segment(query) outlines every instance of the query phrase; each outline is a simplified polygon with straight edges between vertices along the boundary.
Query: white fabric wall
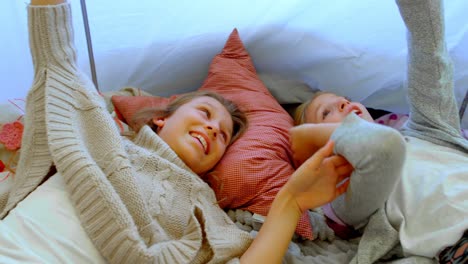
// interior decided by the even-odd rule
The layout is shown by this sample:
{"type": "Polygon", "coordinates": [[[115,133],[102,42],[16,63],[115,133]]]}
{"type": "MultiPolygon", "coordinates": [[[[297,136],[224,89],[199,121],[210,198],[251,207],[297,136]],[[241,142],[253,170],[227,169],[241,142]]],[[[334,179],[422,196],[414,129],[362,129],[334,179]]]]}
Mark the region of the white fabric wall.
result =
{"type": "MultiPolygon", "coordinates": [[[[0,103],[8,99],[23,98],[27,95],[28,90],[32,84],[33,74],[32,62],[29,47],[27,23],[27,3],[30,1],[6,0],[0,3],[0,29],[1,35],[0,40],[0,82],[1,86],[0,93],[0,103]]],[[[79,55],[79,64],[82,69],[91,76],[89,68],[89,63],[80,5],[80,0],[70,0],[74,12],[73,21],[75,29],[75,38],[79,55]]]]}
{"type": "MultiPolygon", "coordinates": [[[[231,30],[236,27],[252,57],[259,73],[263,75],[304,82],[313,87],[333,91],[363,102],[367,106],[402,112],[408,109],[402,84],[406,66],[406,53],[405,30],[394,1],[356,0],[276,0],[249,0],[227,1],[207,0],[193,1],[185,0],[165,1],[143,0],[138,1],[108,0],[93,1],[87,0],[87,6],[100,91],[113,90],[126,86],[138,87],[156,94],[164,95],[192,90],[200,86],[206,75],[209,64],[214,55],[221,50],[231,30]]],[[[1,4],[0,19],[4,40],[0,44],[0,80],[3,86],[0,99],[24,96],[32,80],[32,72],[27,37],[25,3],[11,0],[1,4]]],[[[445,6],[447,43],[455,65],[455,91],[459,105],[468,88],[468,0],[445,0],[445,6]]],[[[70,0],[73,6],[76,44],[78,48],[79,63],[86,72],[90,73],[79,0],[70,0]]],[[[468,114],[464,115],[463,127],[468,127],[468,114]]]]}

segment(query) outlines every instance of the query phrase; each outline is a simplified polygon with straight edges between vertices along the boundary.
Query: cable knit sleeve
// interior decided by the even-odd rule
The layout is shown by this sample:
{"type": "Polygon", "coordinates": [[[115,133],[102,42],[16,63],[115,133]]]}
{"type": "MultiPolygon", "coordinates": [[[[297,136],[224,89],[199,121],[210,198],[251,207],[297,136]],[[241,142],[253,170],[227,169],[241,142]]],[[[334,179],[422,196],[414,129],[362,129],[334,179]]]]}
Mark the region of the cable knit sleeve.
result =
{"type": "MultiPolygon", "coordinates": [[[[36,95],[28,99],[28,104],[39,106],[41,111],[35,114],[34,118],[40,121],[41,142],[31,142],[31,149],[42,148],[49,162],[53,162],[64,181],[82,225],[98,250],[111,263],[203,263],[211,259],[212,262],[226,262],[239,256],[245,249],[250,241],[247,234],[242,234],[234,225],[223,220],[227,218],[220,208],[212,209],[215,202],[214,193],[211,200],[199,199],[190,190],[193,179],[201,180],[194,174],[178,167],[178,177],[184,177],[184,181],[162,183],[155,177],[162,175],[169,180],[173,174],[160,172],[160,156],[146,149],[140,161],[157,165],[152,173],[142,175],[138,168],[133,166],[134,160],[129,158],[128,146],[137,147],[122,139],[118,130],[102,99],[89,79],[77,68],[71,21],[71,11],[68,3],[54,6],[29,6],[29,12],[31,48],[35,70],[35,84],[30,93],[36,95]],[[154,205],[148,202],[148,196],[141,186],[143,180],[152,182],[160,189],[174,190],[171,194],[180,196],[187,204],[183,210],[172,210],[171,215],[158,215],[154,205]],[[231,236],[220,235],[213,231],[218,229],[230,230],[231,236]],[[216,227],[210,226],[212,219],[218,219],[216,227]],[[215,245],[211,245],[211,241],[220,241],[215,245]],[[168,227],[174,228],[174,233],[168,227]]],[[[201,185],[203,190],[210,190],[208,186],[201,185]]],[[[177,166],[169,161],[168,166],[177,166]]],[[[158,137],[152,133],[150,137],[158,137]]],[[[156,192],[151,189],[151,194],[156,192]]]]}
{"type": "Polygon", "coordinates": [[[54,6],[29,6],[29,22],[31,38],[31,47],[36,75],[36,91],[44,94],[41,101],[33,103],[45,105],[45,113],[47,142],[53,162],[66,183],[70,196],[84,228],[95,245],[107,260],[114,263],[130,260],[135,263],[149,263],[153,257],[145,242],[151,241],[151,234],[141,235],[138,229],[150,225],[150,218],[148,214],[134,212],[139,209],[145,212],[145,206],[132,179],[131,167],[124,151],[121,139],[109,114],[105,112],[105,106],[94,88],[76,67],[70,5],[67,3],[54,6]],[[125,252],[132,252],[124,258],[125,252]]]}
{"type": "Polygon", "coordinates": [[[70,72],[76,72],[76,51],[74,47],[74,35],[72,26],[72,22],[70,10],[68,2],[55,6],[29,6],[29,25],[30,47],[36,79],[51,65],[56,65],[70,72]],[[51,15],[40,15],[44,9],[49,10],[51,15]],[[49,32],[51,28],[56,32],[49,32]]]}
{"type": "Polygon", "coordinates": [[[0,196],[0,218],[4,217],[17,203],[23,199],[41,183],[47,174],[52,164],[52,160],[48,149],[45,114],[45,88],[48,70],[52,67],[59,67],[73,75],[76,71],[76,55],[73,45],[73,33],[71,29],[71,23],[68,4],[62,4],[55,7],[33,6],[28,7],[29,21],[28,19],[30,48],[34,69],[34,82],[28,93],[24,123],[25,124],[20,157],[15,178],[15,182],[9,194],[0,196]],[[47,9],[50,15],[38,15],[47,9]],[[51,27],[56,32],[50,32],[51,27]]]}

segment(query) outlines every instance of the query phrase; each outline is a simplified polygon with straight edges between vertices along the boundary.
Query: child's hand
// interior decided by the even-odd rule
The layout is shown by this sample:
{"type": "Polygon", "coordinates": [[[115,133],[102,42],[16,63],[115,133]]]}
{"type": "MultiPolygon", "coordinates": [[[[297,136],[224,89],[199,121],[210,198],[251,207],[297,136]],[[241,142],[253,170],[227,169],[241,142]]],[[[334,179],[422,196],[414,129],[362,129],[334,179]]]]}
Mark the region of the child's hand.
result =
{"type": "Polygon", "coordinates": [[[349,184],[349,177],[353,170],[353,168],[346,159],[338,155],[333,155],[333,149],[334,143],[330,140],[325,146],[320,149],[311,157],[304,162],[293,174],[285,186],[290,193],[294,196],[298,205],[302,212],[306,210],[318,207],[332,201],[337,197],[345,192],[349,184]]]}

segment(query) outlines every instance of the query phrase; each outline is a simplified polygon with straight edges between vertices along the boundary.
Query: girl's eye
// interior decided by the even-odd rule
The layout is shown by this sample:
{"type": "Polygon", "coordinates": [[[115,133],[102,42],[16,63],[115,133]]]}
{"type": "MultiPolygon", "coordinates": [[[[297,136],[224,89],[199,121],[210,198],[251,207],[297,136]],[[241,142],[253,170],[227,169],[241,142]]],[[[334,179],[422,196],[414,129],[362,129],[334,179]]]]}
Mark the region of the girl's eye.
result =
{"type": "Polygon", "coordinates": [[[322,120],[326,118],[330,112],[329,110],[324,110],[322,114],[322,120]]]}
{"type": "Polygon", "coordinates": [[[203,111],[208,118],[212,117],[211,116],[211,113],[208,109],[204,108],[200,110],[203,111]]]}
{"type": "Polygon", "coordinates": [[[227,134],[223,131],[222,130],[221,134],[224,142],[227,143],[227,134]]]}

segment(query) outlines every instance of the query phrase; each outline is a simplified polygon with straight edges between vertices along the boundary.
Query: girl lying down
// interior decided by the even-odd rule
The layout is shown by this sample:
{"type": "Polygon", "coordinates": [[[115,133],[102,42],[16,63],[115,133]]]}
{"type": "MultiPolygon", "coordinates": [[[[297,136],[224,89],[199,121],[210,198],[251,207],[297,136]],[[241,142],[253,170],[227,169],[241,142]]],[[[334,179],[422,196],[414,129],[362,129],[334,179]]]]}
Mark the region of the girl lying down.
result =
{"type": "MultiPolygon", "coordinates": [[[[344,192],[348,184],[336,185],[351,173],[350,165],[342,157],[332,154],[333,142],[328,143],[302,164],[279,193],[259,234],[253,242],[249,235],[238,229],[217,205],[213,192],[195,173],[204,174],[219,159],[227,146],[242,130],[224,101],[207,94],[196,94],[178,107],[191,109],[186,115],[176,109],[171,115],[156,116],[148,121],[151,126],[143,126],[133,140],[121,138],[102,101],[89,81],[76,67],[71,31],[69,6],[58,0],[33,0],[32,4],[59,4],[51,7],[29,7],[31,46],[35,68],[35,82],[28,96],[27,118],[21,158],[13,188],[7,196],[0,196],[1,218],[6,220],[14,214],[21,200],[32,199],[30,192],[44,181],[52,164],[59,171],[45,183],[61,180],[69,192],[68,196],[84,230],[104,262],[143,263],[224,263],[228,262],[263,263],[280,262],[291,238],[300,215],[304,210],[325,204],[344,192]],[[183,155],[187,151],[202,157],[209,156],[201,162],[194,162],[183,155]],[[179,141],[166,135],[170,133],[182,133],[179,141]],[[193,120],[187,126],[182,120],[193,120]],[[213,151],[206,153],[208,144],[213,151]],[[178,145],[184,141],[189,144],[178,145]]],[[[374,240],[362,237],[359,249],[375,249],[374,240]]],[[[39,260],[34,256],[17,254],[18,259],[39,260]]],[[[359,262],[370,263],[381,257],[376,255],[359,262]]],[[[9,246],[16,246],[19,253],[23,249],[12,240],[9,246]]],[[[337,137],[337,145],[348,141],[337,137]]],[[[380,234],[379,238],[389,241],[389,237],[380,234]]],[[[350,124],[343,122],[343,131],[350,124]]],[[[374,226],[371,219],[368,226],[374,226]]]]}
{"type": "MultiPolygon", "coordinates": [[[[375,124],[370,114],[362,104],[350,101],[344,97],[329,92],[319,92],[298,108],[295,114],[296,124],[303,124],[291,129],[292,147],[299,164],[321,147],[330,139],[336,141],[335,152],[345,157],[355,167],[347,192],[323,208],[327,216],[337,223],[331,226],[337,231],[348,235],[351,231],[343,232],[343,228],[350,227],[358,229],[366,225],[373,214],[381,208],[381,215],[398,233],[398,241],[405,255],[421,256],[434,258],[446,248],[456,244],[468,228],[468,142],[461,133],[460,120],[453,91],[452,66],[444,41],[444,21],[442,3],[438,0],[416,1],[398,0],[400,11],[409,33],[408,38],[409,61],[408,70],[408,88],[411,110],[409,118],[399,134],[395,129],[375,124]]],[[[382,242],[381,246],[395,242],[389,239],[382,242]]]]}
{"type": "MultiPolygon", "coordinates": [[[[239,229],[217,205],[214,193],[199,177],[213,168],[223,155],[226,149],[242,132],[246,125],[245,117],[234,104],[216,94],[205,92],[197,92],[178,97],[163,111],[155,112],[146,118],[135,137],[131,139],[121,137],[104,103],[93,86],[77,67],[72,33],[70,5],[58,0],[32,0],[28,9],[31,50],[35,69],[35,81],[28,95],[23,145],[14,185],[8,194],[0,196],[1,219],[11,223],[10,219],[21,202],[27,202],[36,189],[56,167],[57,173],[52,177],[57,185],[58,177],[66,185],[71,202],[84,230],[104,262],[117,263],[267,263],[280,262],[290,242],[297,223],[304,210],[325,204],[344,192],[348,184],[338,184],[347,178],[353,169],[341,156],[332,154],[333,142],[330,142],[296,171],[275,198],[266,221],[253,242],[249,234],[239,229]]],[[[30,254],[15,255],[6,261],[45,262],[35,252],[28,251],[24,244],[9,238],[8,230],[2,230],[2,241],[15,252],[30,252],[30,254]]],[[[32,223],[45,224],[47,210],[31,209],[42,211],[32,223]]],[[[58,236],[71,236],[72,241],[74,233],[65,231],[58,236]]],[[[57,250],[54,244],[49,250],[57,250]]],[[[38,207],[48,208],[44,203],[38,207]]]]}

